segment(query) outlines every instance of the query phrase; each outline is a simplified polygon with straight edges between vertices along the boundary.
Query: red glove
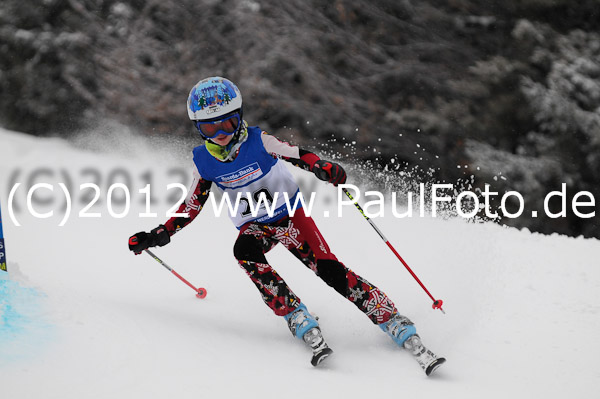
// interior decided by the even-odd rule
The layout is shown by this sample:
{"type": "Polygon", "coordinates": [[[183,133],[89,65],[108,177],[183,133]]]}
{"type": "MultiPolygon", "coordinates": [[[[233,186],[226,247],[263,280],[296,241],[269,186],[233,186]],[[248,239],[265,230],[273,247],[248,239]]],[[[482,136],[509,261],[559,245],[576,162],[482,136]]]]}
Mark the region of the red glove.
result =
{"type": "Polygon", "coordinates": [[[313,173],[320,179],[327,182],[332,183],[335,187],[339,184],[344,184],[346,181],[346,173],[342,167],[338,164],[333,162],[323,160],[319,160],[314,163],[313,169],[313,173]]]}

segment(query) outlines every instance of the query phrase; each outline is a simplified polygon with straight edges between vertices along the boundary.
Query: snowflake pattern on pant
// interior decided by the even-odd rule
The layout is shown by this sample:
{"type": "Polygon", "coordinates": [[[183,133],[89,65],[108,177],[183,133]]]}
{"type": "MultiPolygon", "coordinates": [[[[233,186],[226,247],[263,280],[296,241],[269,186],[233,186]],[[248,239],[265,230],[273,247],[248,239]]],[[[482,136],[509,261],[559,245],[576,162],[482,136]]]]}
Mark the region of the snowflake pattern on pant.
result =
{"type": "Polygon", "coordinates": [[[298,248],[301,244],[298,238],[300,236],[300,232],[294,225],[292,221],[290,221],[288,226],[280,227],[275,227],[272,238],[278,241],[288,249],[294,248],[298,248]]]}
{"type": "Polygon", "coordinates": [[[346,275],[348,282],[348,294],[345,296],[352,302],[376,324],[386,323],[397,310],[394,304],[389,297],[378,288],[370,283],[365,279],[348,269],[346,275]]]}
{"type": "Polygon", "coordinates": [[[390,299],[377,288],[373,288],[369,294],[369,298],[364,302],[362,306],[366,310],[365,313],[369,318],[377,324],[380,324],[388,321],[396,310],[394,305],[390,299]]]}
{"type": "MultiPolygon", "coordinates": [[[[383,292],[363,278],[349,269],[333,255],[312,219],[300,213],[300,216],[288,217],[271,224],[250,223],[240,228],[240,236],[250,235],[256,237],[255,244],[250,240],[248,245],[257,245],[259,249],[264,255],[280,242],[297,258],[322,278],[317,267],[324,267],[318,261],[327,262],[341,274],[343,283],[335,289],[350,301],[366,315],[375,324],[385,323],[391,318],[393,313],[397,311],[393,303],[383,292]]],[[[300,299],[294,294],[286,283],[269,264],[238,259],[239,263],[249,276],[259,290],[265,303],[273,310],[276,315],[286,315],[295,309],[300,303],[300,299]]]]}
{"type": "Polygon", "coordinates": [[[261,237],[266,234],[265,233],[263,228],[259,225],[255,223],[251,223],[243,228],[241,231],[241,234],[250,235],[252,235],[256,237],[261,237]]]}
{"type": "Polygon", "coordinates": [[[239,261],[240,266],[245,270],[248,275],[260,292],[263,300],[268,307],[271,308],[276,315],[281,316],[286,315],[293,311],[299,305],[300,301],[285,282],[270,265],[248,261],[239,261]]]}

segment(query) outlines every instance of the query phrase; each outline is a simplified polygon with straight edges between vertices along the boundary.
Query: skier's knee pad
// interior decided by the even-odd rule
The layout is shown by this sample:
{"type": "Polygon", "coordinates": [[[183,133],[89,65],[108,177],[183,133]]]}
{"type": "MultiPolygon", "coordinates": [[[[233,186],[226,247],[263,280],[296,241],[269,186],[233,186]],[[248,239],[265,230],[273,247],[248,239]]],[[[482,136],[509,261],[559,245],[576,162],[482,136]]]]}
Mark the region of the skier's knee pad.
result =
{"type": "Polygon", "coordinates": [[[338,261],[326,259],[319,259],[317,262],[317,272],[321,279],[325,281],[330,286],[335,289],[339,293],[345,296],[348,288],[348,283],[346,274],[347,270],[343,264],[338,261]]]}
{"type": "Polygon", "coordinates": [[[233,251],[236,259],[241,260],[251,261],[261,263],[268,263],[264,255],[262,248],[261,241],[255,237],[250,235],[240,235],[237,239],[234,245],[233,251]]]}

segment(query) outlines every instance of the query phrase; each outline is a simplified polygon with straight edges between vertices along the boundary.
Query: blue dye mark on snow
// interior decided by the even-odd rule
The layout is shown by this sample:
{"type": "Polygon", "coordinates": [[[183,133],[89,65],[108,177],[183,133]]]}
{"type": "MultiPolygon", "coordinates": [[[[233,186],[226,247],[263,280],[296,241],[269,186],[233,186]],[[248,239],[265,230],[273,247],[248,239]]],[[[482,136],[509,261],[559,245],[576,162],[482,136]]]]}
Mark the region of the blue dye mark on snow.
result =
{"type": "Polygon", "coordinates": [[[36,357],[48,341],[52,327],[46,320],[43,308],[44,301],[44,295],[35,289],[24,286],[18,282],[10,280],[8,273],[0,272],[0,367],[8,364],[13,361],[36,357]]]}

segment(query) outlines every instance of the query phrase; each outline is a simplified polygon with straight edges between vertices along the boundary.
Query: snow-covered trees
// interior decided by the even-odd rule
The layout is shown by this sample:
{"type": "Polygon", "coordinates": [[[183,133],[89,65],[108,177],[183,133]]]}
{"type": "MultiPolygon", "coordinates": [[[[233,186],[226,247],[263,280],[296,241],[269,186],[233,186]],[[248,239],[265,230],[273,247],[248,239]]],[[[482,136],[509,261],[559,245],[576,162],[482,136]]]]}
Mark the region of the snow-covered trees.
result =
{"type": "MultiPolygon", "coordinates": [[[[598,188],[600,168],[600,56],[597,18],[598,0],[581,0],[576,7],[566,0],[468,0],[442,1],[352,0],[234,1],[2,0],[0,8],[0,125],[37,134],[65,132],[97,120],[114,120],[147,134],[192,134],[184,108],[188,89],[203,76],[228,75],[244,92],[246,119],[299,144],[308,145],[328,140],[333,149],[379,166],[419,168],[429,177],[450,182],[475,176],[475,184],[493,183],[500,190],[522,188],[532,210],[538,207],[542,194],[563,181],[575,190],[598,188]]],[[[574,219],[549,221],[521,218],[513,223],[543,231],[600,235],[600,227],[574,219]]]]}

